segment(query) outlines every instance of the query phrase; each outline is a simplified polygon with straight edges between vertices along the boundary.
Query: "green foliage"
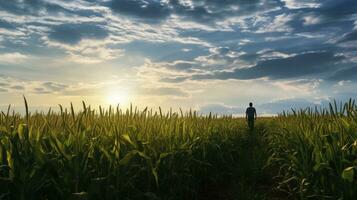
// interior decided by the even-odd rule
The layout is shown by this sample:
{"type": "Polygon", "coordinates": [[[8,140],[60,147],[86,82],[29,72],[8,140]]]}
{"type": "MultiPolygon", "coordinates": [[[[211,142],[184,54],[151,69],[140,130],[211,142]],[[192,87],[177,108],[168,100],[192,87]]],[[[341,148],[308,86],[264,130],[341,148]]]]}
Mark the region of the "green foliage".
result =
{"type": "Polygon", "coordinates": [[[254,131],[248,131],[245,120],[228,116],[219,117],[215,115],[202,116],[193,111],[176,113],[159,111],[155,112],[147,108],[141,111],[131,106],[126,111],[116,107],[93,109],[84,103],[81,111],[76,112],[72,104],[68,110],[61,106],[58,114],[50,109],[47,113],[30,113],[25,99],[26,115],[22,116],[9,110],[0,114],[0,199],[163,199],[215,199],[214,192],[218,190],[228,193],[225,189],[230,187],[235,191],[233,199],[269,199],[271,187],[283,192],[277,197],[301,199],[355,199],[357,195],[357,107],[352,99],[345,104],[331,103],[328,109],[316,109],[292,110],[291,114],[285,113],[275,118],[259,118],[254,131]]]}
{"type": "Polygon", "coordinates": [[[16,113],[10,114],[10,109],[0,117],[0,184],[0,199],[157,199],[193,199],[198,198],[198,194],[205,185],[229,181],[229,179],[222,180],[222,177],[229,177],[236,169],[239,162],[237,154],[240,150],[239,141],[246,130],[244,120],[236,120],[229,116],[222,117],[212,116],[200,116],[194,111],[175,113],[170,112],[165,114],[161,109],[158,113],[147,109],[140,111],[132,106],[126,110],[122,110],[118,107],[106,109],[100,107],[98,112],[83,102],[83,109],[77,113],[71,103],[69,111],[61,106],[58,113],[50,110],[46,113],[30,113],[25,98],[26,115],[23,117],[16,113]]]}
{"type": "Polygon", "coordinates": [[[350,182],[353,182],[354,180],[354,167],[349,167],[345,169],[344,169],[342,173],[342,177],[345,181],[346,180],[350,182]]]}
{"type": "Polygon", "coordinates": [[[357,180],[354,172],[357,166],[357,108],[353,100],[343,104],[331,103],[328,109],[306,109],[298,111],[293,110],[293,114],[284,114],[278,117],[271,127],[271,132],[269,136],[269,144],[271,155],[269,165],[273,168],[277,169],[278,188],[288,193],[288,194],[297,196],[301,199],[356,199],[357,195],[357,180]]]}

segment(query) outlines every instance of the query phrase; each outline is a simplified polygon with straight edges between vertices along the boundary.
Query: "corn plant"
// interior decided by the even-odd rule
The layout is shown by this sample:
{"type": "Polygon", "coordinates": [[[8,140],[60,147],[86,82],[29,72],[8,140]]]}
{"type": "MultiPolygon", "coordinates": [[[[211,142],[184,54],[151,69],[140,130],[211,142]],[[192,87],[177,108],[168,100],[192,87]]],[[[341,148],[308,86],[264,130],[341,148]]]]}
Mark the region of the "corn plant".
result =
{"type": "Polygon", "coordinates": [[[246,130],[244,121],[235,119],[230,116],[220,117],[215,115],[203,116],[194,111],[175,113],[171,112],[163,113],[160,108],[158,112],[146,108],[140,111],[132,106],[126,110],[116,107],[94,109],[83,102],[83,108],[76,113],[72,103],[69,108],[60,107],[60,112],[49,111],[45,113],[30,113],[25,99],[26,115],[22,116],[9,110],[0,116],[0,156],[1,194],[0,199],[134,199],[151,198],[178,199],[197,198],[197,192],[204,184],[217,181],[230,174],[235,170],[237,161],[237,153],[240,147],[236,145],[240,138],[246,130]]]}
{"type": "Polygon", "coordinates": [[[277,170],[279,183],[278,188],[300,199],[355,199],[357,196],[357,180],[355,175],[357,168],[357,107],[354,100],[351,100],[344,104],[334,102],[329,104],[329,108],[310,108],[297,111],[293,109],[291,114],[284,113],[278,117],[269,136],[270,145],[271,152],[270,165],[280,170],[277,170]]]}

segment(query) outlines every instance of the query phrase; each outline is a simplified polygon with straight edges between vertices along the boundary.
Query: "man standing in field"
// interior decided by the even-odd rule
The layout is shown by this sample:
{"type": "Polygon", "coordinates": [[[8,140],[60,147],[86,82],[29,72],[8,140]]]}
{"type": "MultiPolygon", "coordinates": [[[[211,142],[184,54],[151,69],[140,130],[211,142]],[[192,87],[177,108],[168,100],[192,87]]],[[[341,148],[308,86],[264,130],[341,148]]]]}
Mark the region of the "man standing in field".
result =
{"type": "Polygon", "coordinates": [[[250,101],[249,106],[246,110],[246,118],[248,125],[249,129],[252,130],[254,129],[254,121],[255,121],[257,117],[256,110],[253,106],[253,103],[251,102],[250,101]]]}

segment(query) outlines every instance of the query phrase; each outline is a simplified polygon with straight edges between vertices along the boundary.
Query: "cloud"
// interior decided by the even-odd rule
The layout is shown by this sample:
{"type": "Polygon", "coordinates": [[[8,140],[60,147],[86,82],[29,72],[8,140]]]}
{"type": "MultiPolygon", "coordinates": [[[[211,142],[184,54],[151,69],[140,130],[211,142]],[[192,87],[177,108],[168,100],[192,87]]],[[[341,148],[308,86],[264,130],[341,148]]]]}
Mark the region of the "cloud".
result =
{"type": "Polygon", "coordinates": [[[9,12],[21,15],[22,14],[35,14],[39,12],[40,8],[44,8],[42,7],[46,4],[41,0],[30,0],[26,1],[15,0],[11,1],[2,1],[0,5],[0,9],[3,10],[5,10],[9,12]]]}
{"type": "Polygon", "coordinates": [[[0,83],[0,87],[5,87],[9,86],[9,83],[1,82],[0,83]]]}
{"type": "Polygon", "coordinates": [[[11,89],[19,90],[23,90],[26,88],[23,86],[19,85],[18,85],[11,86],[11,89]]]}
{"type": "Polygon", "coordinates": [[[350,80],[357,80],[357,66],[352,66],[354,67],[351,67],[339,70],[332,75],[327,79],[337,81],[350,80]]]}
{"type": "Polygon", "coordinates": [[[13,53],[6,53],[0,54],[0,62],[6,63],[9,64],[14,64],[23,62],[24,60],[28,58],[28,56],[20,53],[19,52],[15,52],[13,53]]]}
{"type": "Polygon", "coordinates": [[[10,1],[1,1],[0,8],[0,10],[2,10],[18,15],[22,16],[25,15],[33,15],[38,16],[42,14],[47,14],[52,13],[50,14],[68,12],[70,11],[66,9],[59,4],[56,0],[52,1],[44,0],[12,0],[10,1]]]}
{"type": "MultiPolygon", "coordinates": [[[[96,64],[108,61],[113,60],[122,56],[124,51],[115,46],[116,43],[111,36],[105,37],[106,33],[96,35],[93,33],[88,32],[84,33],[80,33],[78,38],[71,43],[71,39],[65,43],[56,41],[52,39],[45,39],[45,43],[51,48],[63,49],[65,51],[66,57],[57,61],[60,63],[72,62],[82,64],[96,64]]],[[[64,35],[60,36],[64,38],[64,35]]]]}
{"type": "Polygon", "coordinates": [[[280,1],[284,2],[286,7],[290,9],[294,9],[309,8],[317,8],[321,6],[321,5],[318,0],[282,0],[280,1]]]}
{"type": "MultiPolygon", "coordinates": [[[[282,14],[274,17],[274,19],[270,22],[265,23],[265,24],[260,26],[260,27],[257,31],[257,33],[276,32],[291,32],[292,30],[292,29],[288,23],[294,19],[294,15],[292,14],[282,14]]],[[[265,20],[269,20],[271,19],[267,19],[265,20]]]]}
{"type": "Polygon", "coordinates": [[[68,87],[69,86],[64,84],[52,82],[45,82],[41,84],[43,85],[42,86],[47,89],[54,91],[60,91],[68,87]]]}
{"type": "Polygon", "coordinates": [[[186,1],[170,0],[171,4],[173,7],[173,11],[176,15],[181,16],[186,20],[209,24],[213,22],[220,21],[233,16],[239,16],[252,13],[259,9],[259,5],[261,6],[260,8],[265,9],[271,7],[271,1],[251,0],[207,0],[187,1],[184,3],[186,1]]]}
{"type": "Polygon", "coordinates": [[[78,48],[74,50],[70,51],[68,51],[69,55],[67,58],[67,61],[70,61],[82,64],[95,64],[110,60],[112,60],[122,56],[123,54],[123,50],[119,49],[115,49],[107,48],[104,44],[104,46],[100,45],[96,46],[89,46],[85,45],[83,46],[78,46],[78,48]]]}
{"type": "Polygon", "coordinates": [[[143,1],[141,0],[113,0],[109,3],[109,7],[115,12],[126,15],[138,17],[144,19],[155,19],[160,20],[165,18],[169,16],[170,15],[170,11],[167,4],[160,1],[154,0],[143,1]]]}
{"type": "MultiPolygon", "coordinates": [[[[158,62],[154,63],[154,68],[159,69],[157,68],[166,69],[160,71],[161,74],[166,71],[172,72],[168,74],[176,76],[178,77],[160,77],[165,82],[177,82],[185,80],[187,78],[184,78],[185,75],[194,74],[221,69],[228,69],[238,64],[240,60],[238,59],[243,53],[231,49],[227,47],[218,47],[216,48],[209,48],[208,51],[209,54],[207,55],[195,57],[194,60],[189,61],[187,60],[176,60],[172,62],[158,62]]],[[[150,72],[151,73],[156,70],[151,69],[150,72]]]]}
{"type": "MultiPolygon", "coordinates": [[[[349,86],[344,92],[352,91],[357,79],[355,67],[357,59],[355,50],[357,17],[357,2],[353,0],[175,0],[27,0],[0,1],[0,53],[1,73],[23,78],[13,79],[0,79],[0,88],[14,95],[29,93],[40,98],[45,94],[57,96],[60,100],[85,96],[101,99],[104,90],[113,87],[113,84],[101,84],[100,79],[115,75],[119,77],[128,77],[137,90],[139,99],[152,98],[162,102],[167,105],[206,106],[214,110],[230,113],[239,112],[238,107],[213,102],[224,102],[231,105],[257,97],[259,103],[284,98],[306,97],[309,101],[316,95],[332,96],[338,94],[325,88],[338,83],[342,84],[336,90],[349,86]],[[172,99],[166,102],[162,99],[172,99]]],[[[1,99],[1,102],[12,101],[1,99]]]]}
{"type": "Polygon", "coordinates": [[[146,0],[148,1],[140,0],[112,0],[105,4],[118,14],[138,18],[142,21],[154,23],[163,21],[174,15],[178,16],[187,21],[193,21],[205,24],[207,24],[233,16],[246,14],[254,11],[258,9],[258,4],[265,8],[269,7],[273,1],[249,0],[194,0],[196,1],[188,0],[146,0]]]}
{"type": "Polygon", "coordinates": [[[245,109],[237,106],[230,106],[220,103],[222,104],[206,104],[199,107],[198,112],[202,113],[203,114],[210,114],[208,113],[219,114],[232,115],[243,114],[245,109]]]}
{"type": "Polygon", "coordinates": [[[0,74],[0,86],[3,90],[3,92],[21,92],[25,90],[25,85],[24,81],[22,81],[13,77],[8,76],[0,74]]]}
{"type": "Polygon", "coordinates": [[[37,87],[35,88],[33,88],[33,92],[39,94],[48,94],[52,93],[52,92],[45,89],[46,88],[37,87]]]}
{"type": "Polygon", "coordinates": [[[306,16],[302,19],[304,20],[303,24],[306,25],[313,25],[317,24],[321,22],[321,18],[314,16],[308,15],[310,16],[306,16]]]}
{"type": "Polygon", "coordinates": [[[0,28],[10,29],[14,29],[17,27],[15,25],[11,23],[4,20],[0,20],[0,28]]]}
{"type": "Polygon", "coordinates": [[[67,44],[75,44],[79,43],[82,39],[103,39],[107,37],[108,36],[108,32],[102,27],[98,25],[88,24],[60,24],[62,25],[55,26],[49,34],[49,39],[51,39],[55,41],[67,44]]]}
{"type": "Polygon", "coordinates": [[[320,86],[323,81],[322,79],[298,79],[296,80],[286,80],[280,81],[282,80],[277,80],[272,83],[272,85],[276,86],[279,88],[284,89],[282,90],[288,92],[290,91],[296,93],[303,94],[306,96],[310,94],[316,90],[320,86]]]}
{"type": "Polygon", "coordinates": [[[146,57],[156,61],[160,61],[163,60],[167,62],[171,61],[184,60],[191,60],[197,57],[197,56],[204,55],[208,52],[207,49],[200,44],[195,44],[183,43],[179,41],[147,41],[138,39],[138,40],[130,42],[125,44],[121,44],[119,47],[125,49],[126,54],[131,55],[131,54],[138,55],[145,55],[146,57]],[[191,49],[191,51],[182,51],[183,48],[191,49]]]}
{"type": "Polygon", "coordinates": [[[196,58],[195,61],[196,61],[198,66],[204,66],[205,69],[213,68],[217,69],[228,68],[233,64],[237,64],[233,62],[235,62],[239,56],[240,56],[245,53],[239,52],[241,51],[234,50],[228,47],[213,47],[208,50],[210,50],[210,54],[206,56],[201,56],[196,58]]]}
{"type": "Polygon", "coordinates": [[[345,57],[341,56],[336,56],[331,52],[309,52],[289,57],[266,60],[259,61],[255,66],[247,68],[239,68],[232,71],[225,71],[217,72],[213,74],[201,75],[194,75],[192,78],[196,80],[205,79],[219,79],[223,80],[228,79],[254,79],[266,77],[273,79],[277,79],[292,78],[304,76],[314,74],[318,74],[327,71],[331,69],[335,62],[340,61],[345,57]]]}
{"type": "Polygon", "coordinates": [[[62,95],[67,96],[90,96],[99,95],[103,94],[103,89],[100,88],[96,86],[82,86],[80,87],[76,87],[66,90],[62,92],[62,95]]]}
{"type": "Polygon", "coordinates": [[[166,87],[148,88],[144,88],[146,87],[139,89],[140,95],[158,96],[165,96],[182,97],[188,97],[189,95],[188,93],[180,88],[174,87],[166,87]]]}
{"type": "Polygon", "coordinates": [[[357,30],[355,30],[351,32],[346,34],[340,39],[339,38],[338,43],[343,43],[352,41],[356,41],[357,39],[357,30]]]}
{"type": "Polygon", "coordinates": [[[161,77],[160,82],[173,83],[180,83],[188,79],[188,77],[183,77],[177,76],[179,77],[170,77],[162,78],[161,77]]]}
{"type": "Polygon", "coordinates": [[[69,85],[64,84],[55,82],[47,81],[49,82],[36,82],[30,83],[32,92],[39,94],[51,94],[56,93],[61,94],[66,91],[67,88],[69,88],[69,85]]]}
{"type": "Polygon", "coordinates": [[[317,11],[324,15],[324,16],[330,18],[328,19],[333,19],[350,18],[351,16],[352,15],[357,13],[357,2],[354,0],[341,0],[337,1],[333,0],[327,0],[320,9],[317,9],[317,11]]]}
{"type": "Polygon", "coordinates": [[[190,70],[194,67],[195,63],[194,62],[182,61],[176,61],[167,65],[168,68],[180,71],[192,71],[190,70]]]}
{"type": "Polygon", "coordinates": [[[64,93],[66,91],[72,88],[77,86],[78,88],[77,84],[75,84],[70,85],[68,84],[51,81],[45,81],[29,80],[25,80],[15,77],[11,76],[3,75],[0,74],[0,87],[13,94],[21,92],[22,93],[48,94],[56,94],[60,95],[64,93]]]}

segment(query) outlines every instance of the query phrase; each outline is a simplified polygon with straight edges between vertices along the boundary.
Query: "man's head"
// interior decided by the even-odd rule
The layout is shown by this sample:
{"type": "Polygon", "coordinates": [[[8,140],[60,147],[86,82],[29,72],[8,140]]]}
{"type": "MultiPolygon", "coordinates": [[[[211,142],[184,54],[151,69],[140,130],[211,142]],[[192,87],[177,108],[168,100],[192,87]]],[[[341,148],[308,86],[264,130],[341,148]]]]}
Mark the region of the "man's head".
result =
{"type": "Polygon", "coordinates": [[[251,103],[250,101],[249,106],[252,107],[253,105],[252,101],[251,103]]]}

